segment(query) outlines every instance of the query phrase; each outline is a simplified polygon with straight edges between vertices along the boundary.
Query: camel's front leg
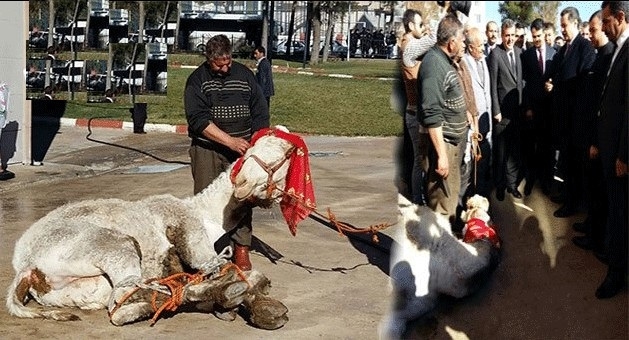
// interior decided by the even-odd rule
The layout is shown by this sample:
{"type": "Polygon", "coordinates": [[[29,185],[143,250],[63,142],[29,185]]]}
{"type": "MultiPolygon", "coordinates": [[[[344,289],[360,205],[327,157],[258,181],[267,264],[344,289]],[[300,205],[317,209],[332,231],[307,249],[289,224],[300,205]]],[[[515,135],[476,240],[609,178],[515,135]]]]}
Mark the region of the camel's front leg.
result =
{"type": "Polygon", "coordinates": [[[191,284],[186,287],[184,302],[208,302],[214,305],[214,313],[223,320],[234,320],[239,304],[243,307],[246,317],[252,325],[265,329],[276,329],[282,327],[288,320],[287,314],[288,310],[282,303],[267,296],[270,286],[270,280],[260,272],[254,270],[243,273],[234,266],[228,269],[226,274],[212,279],[208,279],[198,284],[191,284]]]}
{"type": "MultiPolygon", "coordinates": [[[[221,272],[199,283],[190,283],[185,287],[183,303],[194,302],[200,302],[206,305],[211,305],[215,304],[225,309],[235,308],[242,303],[252,284],[244,273],[234,266],[227,265],[221,272]]],[[[258,281],[253,282],[258,284],[258,281]]]]}

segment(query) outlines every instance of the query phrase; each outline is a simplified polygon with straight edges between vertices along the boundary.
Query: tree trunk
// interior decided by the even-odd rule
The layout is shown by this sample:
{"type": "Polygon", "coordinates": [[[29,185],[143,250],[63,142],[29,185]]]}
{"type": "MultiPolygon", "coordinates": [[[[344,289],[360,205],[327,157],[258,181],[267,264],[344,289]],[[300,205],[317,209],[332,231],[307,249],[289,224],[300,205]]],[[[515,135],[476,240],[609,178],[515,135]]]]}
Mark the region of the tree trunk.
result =
{"type": "Polygon", "coordinates": [[[334,13],[327,12],[328,20],[328,25],[326,30],[324,43],[323,48],[323,52],[322,61],[323,63],[327,62],[330,51],[330,48],[332,39],[332,35],[334,31],[335,21],[335,17],[334,13]]]}
{"type": "MultiPolygon", "coordinates": [[[[268,46],[269,26],[269,1],[263,1],[262,4],[263,8],[262,13],[263,17],[262,30],[262,34],[261,39],[260,46],[265,47],[265,50],[268,46]]],[[[267,56],[269,53],[269,51],[267,51],[267,56]]]]}
{"type": "MultiPolygon", "coordinates": [[[[143,44],[144,40],[144,28],[146,15],[144,5],[144,1],[139,1],[139,12],[138,35],[138,40],[134,47],[133,65],[132,70],[135,71],[135,60],[137,57],[136,52],[137,48],[137,44],[143,44]]],[[[147,61],[148,54],[145,48],[145,54],[144,69],[142,72],[142,84],[140,88],[140,92],[142,93],[146,91],[147,61]]],[[[132,81],[135,87],[135,78],[130,78],[130,84],[132,81]]],[[[135,103],[135,93],[132,101],[135,103]]]]}
{"type": "Polygon", "coordinates": [[[292,41],[294,33],[295,21],[295,14],[297,5],[297,1],[293,1],[291,9],[291,14],[288,32],[288,35],[286,45],[286,56],[289,58],[291,55],[292,45],[292,41]]]}
{"type": "Polygon", "coordinates": [[[314,65],[318,64],[319,58],[321,30],[321,8],[320,1],[313,1],[313,10],[311,22],[313,35],[312,42],[312,46],[310,58],[310,65],[314,65]]]}
{"type": "Polygon", "coordinates": [[[139,12],[138,31],[137,42],[139,43],[143,43],[144,39],[144,32],[145,18],[144,1],[139,1],[139,12]]]}
{"type": "Polygon", "coordinates": [[[167,39],[164,39],[164,37],[166,30],[168,27],[168,23],[169,9],[170,1],[167,1],[166,4],[163,21],[162,23],[161,34],[161,40],[167,43],[167,39]]]}
{"type": "MultiPolygon", "coordinates": [[[[114,44],[108,44],[108,50],[109,50],[107,62],[106,83],[106,89],[112,89],[113,91],[112,83],[112,78],[111,74],[113,70],[113,50],[112,45],[114,44]]],[[[114,91],[117,95],[116,91],[114,91]]]]}
{"type": "MultiPolygon", "coordinates": [[[[54,5],[54,1],[49,1],[48,6],[49,15],[48,22],[49,20],[48,37],[48,46],[54,45],[53,36],[52,32],[54,25],[55,10],[54,5]]],[[[46,65],[45,74],[45,87],[50,85],[50,77],[52,64],[51,60],[47,59],[45,65],[46,65]]]]}
{"type": "Polygon", "coordinates": [[[177,50],[178,49],[179,39],[180,27],[181,9],[181,5],[179,1],[177,3],[177,22],[175,30],[173,48],[173,50],[177,50]]]}
{"type": "MultiPolygon", "coordinates": [[[[89,34],[90,20],[91,14],[90,16],[91,10],[91,1],[87,1],[87,11],[86,24],[84,34],[83,49],[85,50],[89,45],[89,34]]],[[[97,38],[97,44],[99,43],[97,38]]]]}

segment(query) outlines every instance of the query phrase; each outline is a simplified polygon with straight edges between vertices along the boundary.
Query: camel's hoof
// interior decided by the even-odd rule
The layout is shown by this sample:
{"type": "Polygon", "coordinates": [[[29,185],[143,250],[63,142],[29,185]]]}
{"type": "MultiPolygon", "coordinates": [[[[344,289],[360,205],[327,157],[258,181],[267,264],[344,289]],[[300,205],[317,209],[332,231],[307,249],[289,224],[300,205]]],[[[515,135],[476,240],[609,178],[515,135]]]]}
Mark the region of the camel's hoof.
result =
{"type": "Polygon", "coordinates": [[[223,308],[230,309],[236,307],[242,303],[245,297],[245,294],[249,288],[247,282],[242,281],[238,281],[228,285],[223,289],[221,297],[219,303],[223,308]]]}
{"type": "Polygon", "coordinates": [[[288,308],[279,301],[262,295],[257,295],[254,301],[249,305],[250,323],[259,328],[270,330],[278,329],[288,322],[288,315],[287,317],[288,308]]]}
{"type": "Polygon", "coordinates": [[[113,325],[117,326],[121,326],[138,321],[139,320],[147,318],[153,313],[153,309],[150,303],[134,303],[121,306],[113,315],[110,315],[110,321],[113,325]]]}
{"type": "Polygon", "coordinates": [[[237,315],[238,308],[232,308],[234,309],[224,310],[223,309],[219,310],[218,309],[213,311],[214,315],[219,319],[225,321],[233,321],[236,319],[237,315]]]}

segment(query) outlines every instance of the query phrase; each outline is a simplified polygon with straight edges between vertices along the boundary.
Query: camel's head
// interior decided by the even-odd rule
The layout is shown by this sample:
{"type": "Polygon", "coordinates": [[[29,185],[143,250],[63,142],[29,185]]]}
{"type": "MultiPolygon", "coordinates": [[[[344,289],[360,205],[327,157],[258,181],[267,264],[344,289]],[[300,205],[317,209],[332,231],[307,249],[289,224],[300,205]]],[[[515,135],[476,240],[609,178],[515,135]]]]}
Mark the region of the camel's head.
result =
{"type": "MultiPolygon", "coordinates": [[[[282,194],[277,190],[284,190],[287,176],[290,164],[291,154],[296,151],[292,143],[285,139],[278,137],[273,133],[264,135],[252,142],[252,146],[247,151],[241,159],[242,163],[236,174],[232,173],[232,178],[235,188],[234,196],[239,200],[249,199],[258,203],[272,200],[282,194]]],[[[274,130],[268,130],[270,133],[274,130]]]]}
{"type": "Polygon", "coordinates": [[[462,221],[466,222],[473,218],[476,218],[488,222],[490,218],[488,214],[489,204],[488,199],[482,196],[478,195],[474,195],[467,200],[466,206],[466,210],[461,213],[461,217],[462,221]]]}
{"type": "MultiPolygon", "coordinates": [[[[253,137],[251,142],[252,146],[247,151],[237,162],[232,173],[232,181],[235,187],[234,197],[240,200],[249,199],[263,205],[272,203],[282,197],[282,193],[286,190],[288,179],[298,177],[304,173],[300,171],[303,164],[296,164],[307,158],[307,150],[301,138],[288,132],[283,126],[258,131],[253,137]]],[[[306,174],[309,178],[309,168],[306,174]]]]}
{"type": "Polygon", "coordinates": [[[234,197],[239,200],[251,200],[256,206],[268,207],[272,204],[281,200],[280,206],[291,231],[295,236],[297,223],[305,218],[315,207],[315,198],[310,173],[308,148],[302,138],[294,134],[289,133],[287,129],[279,125],[274,128],[264,129],[259,131],[252,137],[251,146],[243,156],[233,166],[231,177],[234,187],[234,197]]]}

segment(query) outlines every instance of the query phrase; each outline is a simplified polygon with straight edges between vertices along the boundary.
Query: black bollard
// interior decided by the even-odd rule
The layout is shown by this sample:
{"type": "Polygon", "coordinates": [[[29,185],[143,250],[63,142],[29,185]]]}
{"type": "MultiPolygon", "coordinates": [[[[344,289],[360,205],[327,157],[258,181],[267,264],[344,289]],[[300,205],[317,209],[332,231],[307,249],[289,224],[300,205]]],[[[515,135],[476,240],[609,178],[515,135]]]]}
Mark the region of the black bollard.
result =
{"type": "Polygon", "coordinates": [[[133,132],[141,134],[147,133],[144,131],[144,126],[146,122],[147,116],[147,103],[134,103],[134,107],[130,109],[131,115],[133,122],[133,132]]]}

